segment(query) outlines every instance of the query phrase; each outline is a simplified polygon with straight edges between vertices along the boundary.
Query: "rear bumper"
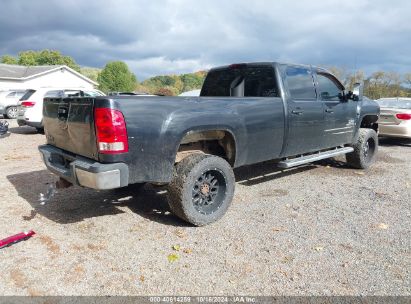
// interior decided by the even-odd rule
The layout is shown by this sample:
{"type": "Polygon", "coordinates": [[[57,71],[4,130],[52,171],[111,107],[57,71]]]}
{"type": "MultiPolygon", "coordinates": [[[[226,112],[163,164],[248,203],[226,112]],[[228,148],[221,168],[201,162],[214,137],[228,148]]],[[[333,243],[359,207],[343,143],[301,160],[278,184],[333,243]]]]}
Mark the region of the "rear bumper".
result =
{"type": "Polygon", "coordinates": [[[85,187],[100,190],[114,189],[127,186],[129,179],[129,170],[127,165],[123,163],[102,164],[93,160],[68,153],[63,150],[50,145],[39,146],[39,150],[48,169],[55,174],[68,181],[74,184],[85,187]]]}
{"type": "Polygon", "coordinates": [[[36,128],[43,128],[42,119],[37,117],[34,112],[33,108],[23,108],[22,106],[18,106],[17,122],[19,126],[30,126],[36,128]]]}
{"type": "Polygon", "coordinates": [[[407,138],[411,138],[411,123],[406,123],[408,124],[392,125],[388,125],[380,124],[379,127],[379,135],[385,137],[390,137],[407,138]]]}

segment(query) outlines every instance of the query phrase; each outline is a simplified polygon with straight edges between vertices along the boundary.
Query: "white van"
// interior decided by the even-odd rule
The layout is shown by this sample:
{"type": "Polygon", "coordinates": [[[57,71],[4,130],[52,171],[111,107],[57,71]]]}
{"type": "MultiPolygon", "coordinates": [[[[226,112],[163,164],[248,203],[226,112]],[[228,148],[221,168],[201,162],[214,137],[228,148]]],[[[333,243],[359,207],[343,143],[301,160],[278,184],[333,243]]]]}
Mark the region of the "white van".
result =
{"type": "Polygon", "coordinates": [[[24,96],[20,99],[18,108],[17,117],[17,122],[19,126],[30,126],[36,128],[39,132],[43,132],[43,99],[47,97],[56,98],[73,95],[80,94],[80,90],[86,96],[104,96],[105,94],[99,90],[93,89],[86,90],[83,88],[72,88],[68,89],[50,88],[40,88],[38,89],[31,89],[27,90],[24,96]]]}

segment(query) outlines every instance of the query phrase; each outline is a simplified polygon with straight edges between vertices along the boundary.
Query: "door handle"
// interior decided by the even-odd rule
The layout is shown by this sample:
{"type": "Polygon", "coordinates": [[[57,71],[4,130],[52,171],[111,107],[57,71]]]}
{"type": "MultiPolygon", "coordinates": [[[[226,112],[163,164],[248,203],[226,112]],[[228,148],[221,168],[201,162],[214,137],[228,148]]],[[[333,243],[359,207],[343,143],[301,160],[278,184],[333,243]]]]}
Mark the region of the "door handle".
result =
{"type": "Polygon", "coordinates": [[[303,113],[303,111],[297,110],[292,110],[291,113],[297,115],[302,115],[303,113]]]}
{"type": "Polygon", "coordinates": [[[325,112],[328,113],[334,113],[334,111],[330,109],[326,109],[325,112]]]}

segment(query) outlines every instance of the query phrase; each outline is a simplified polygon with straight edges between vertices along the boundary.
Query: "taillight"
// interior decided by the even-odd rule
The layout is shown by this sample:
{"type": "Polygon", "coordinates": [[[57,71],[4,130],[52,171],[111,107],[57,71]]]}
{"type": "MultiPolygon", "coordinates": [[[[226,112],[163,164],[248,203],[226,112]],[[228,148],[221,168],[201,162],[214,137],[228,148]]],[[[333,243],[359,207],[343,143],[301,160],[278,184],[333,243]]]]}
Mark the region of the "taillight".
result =
{"type": "Polygon", "coordinates": [[[33,107],[35,104],[35,102],[31,101],[23,101],[21,104],[22,107],[33,107]]]}
{"type": "Polygon", "coordinates": [[[411,120],[411,114],[405,113],[399,113],[397,114],[396,115],[397,119],[404,120],[411,120]]]}
{"type": "Polygon", "coordinates": [[[95,125],[98,148],[99,152],[105,154],[112,154],[123,153],[128,152],[128,140],[126,126],[123,113],[117,110],[106,108],[95,108],[95,125]]]}

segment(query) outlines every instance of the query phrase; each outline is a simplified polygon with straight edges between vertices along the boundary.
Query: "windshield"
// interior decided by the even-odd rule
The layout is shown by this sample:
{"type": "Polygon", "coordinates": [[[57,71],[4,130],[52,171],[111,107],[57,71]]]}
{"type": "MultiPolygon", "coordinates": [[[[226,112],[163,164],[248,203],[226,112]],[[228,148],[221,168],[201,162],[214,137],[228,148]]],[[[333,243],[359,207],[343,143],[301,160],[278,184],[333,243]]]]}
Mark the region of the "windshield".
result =
{"type": "Polygon", "coordinates": [[[381,99],[376,101],[379,103],[380,107],[386,108],[403,109],[411,109],[411,99],[381,99]]]}

